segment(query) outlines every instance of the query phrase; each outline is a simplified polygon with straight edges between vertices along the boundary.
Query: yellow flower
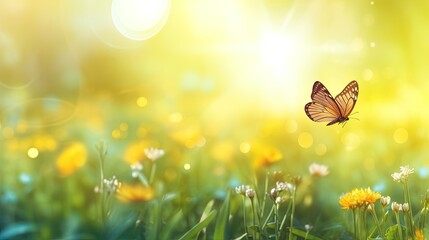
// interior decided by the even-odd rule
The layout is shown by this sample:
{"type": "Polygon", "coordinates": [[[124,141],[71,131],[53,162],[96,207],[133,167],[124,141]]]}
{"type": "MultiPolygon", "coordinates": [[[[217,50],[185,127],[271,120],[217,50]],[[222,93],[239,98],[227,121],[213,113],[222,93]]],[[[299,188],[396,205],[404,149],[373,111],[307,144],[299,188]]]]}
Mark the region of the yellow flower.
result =
{"type": "Polygon", "coordinates": [[[253,165],[255,169],[259,169],[262,167],[266,167],[270,166],[275,163],[281,160],[283,157],[282,153],[276,148],[272,147],[268,147],[264,149],[262,149],[262,150],[258,157],[255,160],[253,165]]]}
{"type": "Polygon", "coordinates": [[[347,193],[340,197],[339,203],[342,207],[342,209],[352,209],[357,207],[356,199],[354,197],[352,193],[347,193]]]}
{"type": "Polygon", "coordinates": [[[424,237],[423,233],[421,229],[416,229],[415,231],[415,235],[417,240],[423,240],[424,238],[424,237]]]}
{"type": "Polygon", "coordinates": [[[369,187],[368,188],[363,190],[364,194],[363,195],[364,199],[363,199],[365,204],[367,205],[373,203],[375,203],[375,201],[381,198],[381,194],[377,192],[372,191],[369,187]]]}
{"type": "Polygon", "coordinates": [[[57,168],[61,174],[65,176],[70,174],[72,173],[84,165],[86,161],[87,157],[87,153],[86,149],[84,145],[78,142],[76,142],[71,144],[66,148],[62,151],[58,158],[57,157],[56,164],[57,168]]]}
{"type": "Polygon", "coordinates": [[[128,184],[122,184],[118,190],[116,194],[117,198],[122,202],[127,203],[134,202],[147,201],[152,199],[155,195],[155,193],[153,189],[140,184],[136,184],[132,185],[128,184]]]}
{"type": "Polygon", "coordinates": [[[347,193],[340,197],[339,203],[342,207],[342,209],[349,209],[365,207],[373,203],[377,200],[381,198],[381,194],[377,192],[372,191],[370,188],[364,189],[357,189],[357,188],[351,191],[352,192],[347,193]]]}

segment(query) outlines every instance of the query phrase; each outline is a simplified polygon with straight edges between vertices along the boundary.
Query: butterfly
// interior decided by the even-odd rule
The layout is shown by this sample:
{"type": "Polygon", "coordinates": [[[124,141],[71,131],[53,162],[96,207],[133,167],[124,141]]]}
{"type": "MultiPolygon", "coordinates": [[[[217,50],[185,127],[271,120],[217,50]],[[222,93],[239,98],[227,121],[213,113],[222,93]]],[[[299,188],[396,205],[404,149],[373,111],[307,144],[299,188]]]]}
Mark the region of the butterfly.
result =
{"type": "Polygon", "coordinates": [[[358,97],[359,89],[358,83],[354,80],[349,83],[334,99],[328,90],[321,82],[317,81],[314,83],[313,88],[311,95],[312,102],[307,103],[305,106],[305,111],[307,115],[312,121],[319,122],[329,122],[326,126],[332,125],[336,123],[344,123],[349,120],[349,116],[353,109],[356,103],[358,97]]]}

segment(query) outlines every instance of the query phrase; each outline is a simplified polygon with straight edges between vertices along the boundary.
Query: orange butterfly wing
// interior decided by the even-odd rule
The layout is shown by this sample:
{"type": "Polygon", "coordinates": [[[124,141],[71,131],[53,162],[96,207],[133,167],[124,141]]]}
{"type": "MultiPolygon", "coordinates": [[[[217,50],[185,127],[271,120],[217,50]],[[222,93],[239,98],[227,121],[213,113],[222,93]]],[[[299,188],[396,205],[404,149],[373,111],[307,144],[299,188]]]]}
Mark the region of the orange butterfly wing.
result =
{"type": "Polygon", "coordinates": [[[326,125],[331,125],[336,123],[340,123],[348,120],[348,116],[351,112],[356,102],[358,94],[358,85],[356,81],[352,81],[345,87],[341,93],[337,95],[334,99],[325,86],[320,82],[316,81],[313,86],[313,90],[311,96],[312,102],[305,104],[305,111],[308,117],[312,120],[316,122],[330,122],[326,125]]]}
{"type": "Polygon", "coordinates": [[[359,87],[357,81],[352,81],[344,88],[342,92],[335,97],[335,101],[340,109],[341,113],[342,116],[346,118],[349,116],[353,109],[357,100],[359,91],[359,87]]]}

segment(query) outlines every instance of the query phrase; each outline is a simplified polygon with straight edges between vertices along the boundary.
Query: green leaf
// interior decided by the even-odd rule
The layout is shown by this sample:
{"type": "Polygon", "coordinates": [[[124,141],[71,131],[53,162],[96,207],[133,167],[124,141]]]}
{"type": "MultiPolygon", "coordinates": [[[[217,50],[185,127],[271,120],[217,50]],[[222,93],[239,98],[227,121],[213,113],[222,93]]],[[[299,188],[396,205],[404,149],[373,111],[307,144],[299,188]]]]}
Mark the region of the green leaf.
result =
{"type": "Polygon", "coordinates": [[[308,240],[322,240],[322,239],[311,234],[305,234],[308,232],[299,229],[293,228],[292,231],[293,234],[300,237],[305,238],[308,240]]]}
{"type": "Polygon", "coordinates": [[[245,233],[240,236],[232,240],[240,240],[247,236],[247,233],[245,233]]]}
{"type": "Polygon", "coordinates": [[[128,209],[124,208],[114,208],[111,214],[107,220],[107,224],[104,235],[104,239],[110,240],[115,239],[117,239],[135,224],[138,216],[136,212],[130,211],[128,209]]]}
{"type": "Polygon", "coordinates": [[[5,228],[1,233],[0,231],[0,240],[7,239],[9,239],[17,237],[17,236],[29,233],[34,232],[36,231],[36,227],[34,224],[26,223],[17,223],[15,224],[9,225],[9,226],[5,228]]]}
{"type": "Polygon", "coordinates": [[[385,237],[386,240],[394,240],[396,239],[397,231],[397,225],[392,225],[394,226],[389,227],[386,232],[385,237]]]}
{"type": "Polygon", "coordinates": [[[214,239],[226,239],[225,232],[228,220],[229,215],[230,201],[230,193],[228,193],[228,194],[224,201],[220,210],[220,212],[217,218],[214,235],[214,239]]]}
{"type": "Polygon", "coordinates": [[[171,239],[170,235],[175,226],[177,226],[182,219],[183,218],[183,214],[182,210],[181,210],[177,212],[166,225],[164,230],[162,231],[162,235],[161,239],[165,239],[166,240],[171,239]]]}
{"type": "Polygon", "coordinates": [[[276,222],[271,222],[266,225],[267,227],[267,228],[271,229],[275,229],[276,227],[276,222]]]}
{"type": "Polygon", "coordinates": [[[208,202],[205,208],[201,217],[200,222],[204,220],[208,215],[211,211],[214,204],[214,200],[212,200],[208,202]]]}
{"type": "Polygon", "coordinates": [[[199,232],[203,229],[216,217],[218,211],[214,210],[213,211],[209,213],[207,217],[203,220],[201,221],[197,224],[191,229],[187,232],[181,237],[180,236],[179,240],[190,240],[195,238],[199,232]]]}

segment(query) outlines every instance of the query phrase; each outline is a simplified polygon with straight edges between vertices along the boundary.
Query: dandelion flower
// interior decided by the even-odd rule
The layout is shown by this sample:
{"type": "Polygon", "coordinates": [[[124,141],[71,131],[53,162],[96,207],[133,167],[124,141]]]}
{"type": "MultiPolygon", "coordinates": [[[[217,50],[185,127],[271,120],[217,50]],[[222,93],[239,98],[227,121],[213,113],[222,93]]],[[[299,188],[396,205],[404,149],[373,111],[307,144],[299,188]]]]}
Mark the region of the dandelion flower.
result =
{"type": "Polygon", "coordinates": [[[350,192],[341,196],[339,200],[339,204],[343,207],[341,208],[346,210],[349,209],[353,209],[357,207],[357,203],[355,198],[351,192],[350,192]]]}
{"type": "Polygon", "coordinates": [[[381,194],[373,191],[369,188],[364,189],[360,188],[362,189],[355,189],[350,192],[345,194],[340,197],[339,202],[343,209],[347,210],[348,209],[367,207],[371,204],[372,204],[377,200],[381,198],[381,194]]]}
{"type": "Polygon", "coordinates": [[[325,165],[314,163],[312,163],[309,167],[309,171],[312,176],[318,177],[322,177],[328,175],[329,173],[328,167],[325,165]]]}
{"type": "Polygon", "coordinates": [[[70,174],[74,172],[85,164],[87,159],[87,151],[85,147],[82,143],[76,142],[71,144],[66,148],[62,151],[58,158],[57,157],[56,164],[57,168],[62,175],[65,176],[70,174]]]}
{"type": "Polygon", "coordinates": [[[153,189],[140,184],[136,184],[132,185],[128,184],[122,184],[118,190],[116,194],[117,198],[122,202],[127,203],[136,202],[147,201],[153,199],[155,195],[155,193],[153,189]]]}
{"type": "Polygon", "coordinates": [[[281,160],[283,157],[282,153],[277,148],[271,147],[270,147],[263,149],[259,154],[259,155],[255,160],[253,165],[254,169],[259,169],[263,167],[268,167],[277,162],[281,160]]]}

